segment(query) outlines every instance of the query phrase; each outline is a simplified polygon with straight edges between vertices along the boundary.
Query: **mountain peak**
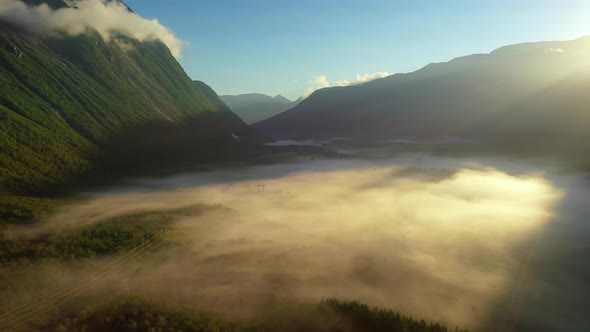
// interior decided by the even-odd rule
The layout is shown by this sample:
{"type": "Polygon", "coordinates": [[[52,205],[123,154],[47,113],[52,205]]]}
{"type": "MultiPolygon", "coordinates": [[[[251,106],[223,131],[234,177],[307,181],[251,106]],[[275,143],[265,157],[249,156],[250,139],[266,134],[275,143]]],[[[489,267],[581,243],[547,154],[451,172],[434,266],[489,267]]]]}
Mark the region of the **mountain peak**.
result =
{"type": "Polygon", "coordinates": [[[272,98],[282,103],[292,103],[292,101],[285,97],[280,94],[277,95],[272,98]]]}

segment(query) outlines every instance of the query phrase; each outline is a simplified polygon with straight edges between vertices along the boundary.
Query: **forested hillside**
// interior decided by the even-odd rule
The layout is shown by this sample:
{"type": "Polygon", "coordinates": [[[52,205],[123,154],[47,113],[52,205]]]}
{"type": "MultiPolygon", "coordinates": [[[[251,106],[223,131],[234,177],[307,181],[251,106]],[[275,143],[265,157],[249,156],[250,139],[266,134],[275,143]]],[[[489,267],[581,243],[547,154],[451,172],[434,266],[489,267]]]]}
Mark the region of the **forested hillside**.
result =
{"type": "Polygon", "coordinates": [[[101,168],[107,172],[179,159],[205,159],[208,154],[220,153],[222,146],[235,143],[231,133],[242,135],[248,131],[247,126],[224,105],[210,88],[202,83],[195,84],[187,75],[166,46],[158,41],[139,41],[122,35],[108,41],[92,31],[78,36],[55,35],[43,36],[24,31],[6,23],[0,23],[0,179],[0,196],[3,203],[0,213],[17,216],[24,213],[14,199],[14,195],[45,197],[54,193],[53,185],[62,185],[76,177],[101,168]]]}

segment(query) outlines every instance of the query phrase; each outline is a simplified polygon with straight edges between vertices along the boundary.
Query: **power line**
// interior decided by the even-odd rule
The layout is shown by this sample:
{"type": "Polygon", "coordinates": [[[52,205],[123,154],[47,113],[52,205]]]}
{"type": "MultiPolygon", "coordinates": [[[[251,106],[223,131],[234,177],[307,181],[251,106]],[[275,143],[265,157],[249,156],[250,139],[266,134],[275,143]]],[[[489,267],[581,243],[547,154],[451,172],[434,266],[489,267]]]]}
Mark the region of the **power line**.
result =
{"type": "MultiPolygon", "coordinates": [[[[82,286],[82,289],[81,289],[70,296],[66,298],[46,309],[38,313],[39,309],[29,313],[23,317],[21,322],[16,325],[12,325],[13,330],[25,324],[36,318],[49,311],[57,308],[61,305],[71,300],[81,294],[87,291],[96,285],[110,277],[116,273],[121,271],[127,267],[127,264],[115,269],[108,272],[97,280],[89,282],[82,286]],[[30,315],[36,313],[33,317],[27,318],[30,315]]],[[[157,243],[146,250],[138,257],[132,260],[131,264],[132,263],[144,257],[151,252],[156,249],[171,236],[163,238],[157,243]]],[[[12,326],[8,324],[0,327],[1,329],[12,326]]],[[[41,306],[45,307],[52,304],[50,303],[43,306],[41,306]]]]}
{"type": "MultiPolygon", "coordinates": [[[[76,286],[84,281],[84,277],[74,283],[61,288],[56,291],[52,294],[46,295],[12,310],[13,312],[17,309],[17,312],[7,316],[5,314],[0,320],[0,325],[7,319],[18,315],[23,312],[40,303],[48,300],[60,294],[68,289],[76,286]]],[[[118,258],[117,260],[113,261],[106,265],[107,269],[109,265],[113,265],[120,261],[125,259],[125,257],[130,255],[153,240],[155,239],[151,239],[145,242],[144,242],[118,258]]],[[[86,277],[86,279],[92,277],[92,274],[86,277]]]]}
{"type": "MultiPolygon", "coordinates": [[[[255,192],[264,194],[266,189],[266,185],[264,184],[255,184],[251,187],[255,188],[255,192]]],[[[252,185],[246,184],[248,185],[244,185],[244,191],[245,193],[249,193],[254,192],[254,189],[252,190],[250,190],[250,186],[252,185]]]]}
{"type": "Polygon", "coordinates": [[[54,302],[63,300],[68,301],[79,294],[89,289],[96,284],[96,277],[100,281],[127,266],[120,266],[144,252],[148,252],[156,246],[163,242],[165,239],[154,239],[143,244],[149,243],[147,247],[135,253],[119,260],[114,266],[110,267],[108,271],[100,272],[104,275],[95,274],[82,279],[73,286],[62,295],[56,294],[40,302],[43,304],[35,309],[33,305],[28,307],[12,317],[20,315],[15,321],[6,323],[6,321],[0,326],[0,330],[11,326],[14,328],[27,322],[45,312],[48,310],[43,311],[27,320],[29,316],[50,305],[54,302]],[[22,322],[15,326],[13,325],[19,321],[19,320],[22,322]]]}
{"type": "Polygon", "coordinates": [[[4,318],[0,325],[0,331],[9,327],[15,328],[20,326],[48,311],[70,300],[88,290],[100,282],[127,267],[131,263],[135,262],[157,248],[173,235],[169,235],[162,238],[153,238],[143,243],[109,264],[107,264],[106,271],[101,271],[81,279],[69,287],[67,287],[32,305],[25,306],[17,312],[4,318]],[[58,303],[45,310],[42,309],[53,304],[56,300],[58,303]],[[16,317],[16,321],[8,322],[11,317],[16,317]],[[29,318],[31,314],[35,314],[34,316],[29,318]]]}
{"type": "MultiPolygon", "coordinates": [[[[78,271],[69,277],[65,280],[61,281],[59,285],[55,286],[49,293],[57,291],[62,288],[72,286],[67,284],[81,275],[85,272],[90,270],[101,266],[110,261],[114,257],[118,255],[123,249],[115,249],[110,252],[107,256],[99,260],[88,266],[82,270],[78,271]]],[[[5,316],[21,308],[30,304],[32,302],[39,302],[39,296],[34,299],[29,298],[20,300],[15,303],[11,304],[13,308],[7,311],[0,314],[0,323],[5,316]],[[30,303],[28,304],[24,302],[26,302],[30,303]]],[[[133,247],[139,243],[144,243],[145,238],[139,238],[134,241],[126,247],[133,247]]],[[[158,234],[163,232],[161,230],[158,234]]]]}

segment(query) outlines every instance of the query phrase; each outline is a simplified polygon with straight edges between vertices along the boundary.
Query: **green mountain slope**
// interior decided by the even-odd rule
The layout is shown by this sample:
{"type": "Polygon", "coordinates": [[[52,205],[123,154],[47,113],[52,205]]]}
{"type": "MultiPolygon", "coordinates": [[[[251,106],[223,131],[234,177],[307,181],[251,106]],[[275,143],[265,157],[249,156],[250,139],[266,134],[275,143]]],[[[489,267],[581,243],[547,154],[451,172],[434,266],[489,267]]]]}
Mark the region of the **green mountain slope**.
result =
{"type": "Polygon", "coordinates": [[[215,93],[203,83],[195,83],[189,78],[164,44],[156,41],[142,42],[122,36],[107,42],[98,34],[90,32],[76,37],[66,36],[41,37],[0,22],[0,195],[47,195],[52,193],[55,186],[97,168],[103,168],[110,172],[121,168],[181,159],[203,159],[205,153],[218,151],[220,146],[234,143],[231,133],[242,135],[248,132],[247,126],[223,104],[215,93]]]}

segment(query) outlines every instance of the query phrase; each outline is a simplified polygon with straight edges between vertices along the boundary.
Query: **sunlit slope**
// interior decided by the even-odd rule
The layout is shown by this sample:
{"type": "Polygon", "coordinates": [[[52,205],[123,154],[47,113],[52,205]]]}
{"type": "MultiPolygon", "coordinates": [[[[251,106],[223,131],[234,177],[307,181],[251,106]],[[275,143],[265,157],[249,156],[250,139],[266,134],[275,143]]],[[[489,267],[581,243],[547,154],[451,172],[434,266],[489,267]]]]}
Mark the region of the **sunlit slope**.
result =
{"type": "MultiPolygon", "coordinates": [[[[165,45],[157,41],[143,42],[124,37],[105,42],[101,36],[91,32],[76,37],[62,36],[43,38],[3,24],[0,28],[0,158],[0,192],[34,193],[51,184],[60,183],[66,178],[85,172],[110,155],[130,159],[128,164],[156,155],[154,148],[169,153],[167,143],[175,145],[174,153],[184,153],[179,145],[193,146],[231,138],[231,133],[246,131],[246,125],[224,105],[210,88],[203,84],[195,84],[186,74],[165,45]],[[139,151],[137,155],[128,155],[131,149],[139,151]],[[153,141],[160,142],[156,147],[153,141]]],[[[158,158],[166,158],[165,154],[159,154],[158,158]]]]}
{"type": "Polygon", "coordinates": [[[467,136],[475,138],[504,138],[508,135],[517,137],[528,136],[535,142],[544,135],[549,139],[568,137],[578,140],[577,136],[590,130],[589,94],[590,82],[590,37],[571,41],[521,44],[501,48],[489,54],[474,55],[455,59],[446,63],[431,64],[413,73],[395,75],[356,86],[331,88],[319,90],[293,109],[260,123],[256,127],[265,133],[281,138],[298,137],[329,137],[340,136],[394,138],[434,138],[444,136],[467,136]]]}

